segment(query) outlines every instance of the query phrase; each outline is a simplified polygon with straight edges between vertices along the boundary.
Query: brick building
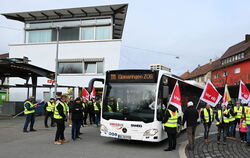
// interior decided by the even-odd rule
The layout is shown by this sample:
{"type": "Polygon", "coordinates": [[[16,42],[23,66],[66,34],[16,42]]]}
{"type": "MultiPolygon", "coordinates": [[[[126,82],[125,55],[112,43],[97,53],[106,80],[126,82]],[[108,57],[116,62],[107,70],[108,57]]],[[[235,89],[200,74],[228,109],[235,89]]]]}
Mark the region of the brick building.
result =
{"type": "Polygon", "coordinates": [[[237,85],[241,79],[244,83],[250,83],[250,35],[245,35],[245,40],[237,44],[230,47],[222,56],[219,60],[219,65],[213,68],[212,73],[212,83],[217,87],[224,87],[225,83],[226,84],[230,85],[228,86],[237,85]]]}

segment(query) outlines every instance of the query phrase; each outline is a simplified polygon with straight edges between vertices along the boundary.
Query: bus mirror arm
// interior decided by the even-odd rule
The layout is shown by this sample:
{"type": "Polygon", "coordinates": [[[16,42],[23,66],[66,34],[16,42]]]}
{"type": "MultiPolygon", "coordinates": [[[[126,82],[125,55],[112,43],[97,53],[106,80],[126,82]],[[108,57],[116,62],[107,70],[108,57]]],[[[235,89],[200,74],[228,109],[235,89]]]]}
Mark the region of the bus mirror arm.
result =
{"type": "Polygon", "coordinates": [[[89,81],[88,91],[90,94],[92,90],[95,82],[102,82],[103,85],[104,83],[104,79],[102,78],[94,78],[89,81]]]}

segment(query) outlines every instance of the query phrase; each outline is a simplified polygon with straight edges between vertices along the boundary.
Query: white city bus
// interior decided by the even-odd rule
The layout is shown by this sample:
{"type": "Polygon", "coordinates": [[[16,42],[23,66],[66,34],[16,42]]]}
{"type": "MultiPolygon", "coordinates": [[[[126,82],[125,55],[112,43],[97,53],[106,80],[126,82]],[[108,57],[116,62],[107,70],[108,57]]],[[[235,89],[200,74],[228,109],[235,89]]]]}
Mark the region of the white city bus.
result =
{"type": "Polygon", "coordinates": [[[169,72],[161,70],[119,70],[115,71],[110,71],[106,72],[106,78],[104,84],[101,118],[101,126],[100,128],[101,136],[122,139],[146,141],[154,142],[158,142],[167,138],[167,133],[163,131],[162,120],[163,113],[174,87],[176,80],[178,80],[182,97],[183,109],[184,111],[186,107],[186,103],[191,99],[196,105],[202,92],[202,86],[195,82],[186,81],[182,80],[176,76],[170,74],[169,72]]]}

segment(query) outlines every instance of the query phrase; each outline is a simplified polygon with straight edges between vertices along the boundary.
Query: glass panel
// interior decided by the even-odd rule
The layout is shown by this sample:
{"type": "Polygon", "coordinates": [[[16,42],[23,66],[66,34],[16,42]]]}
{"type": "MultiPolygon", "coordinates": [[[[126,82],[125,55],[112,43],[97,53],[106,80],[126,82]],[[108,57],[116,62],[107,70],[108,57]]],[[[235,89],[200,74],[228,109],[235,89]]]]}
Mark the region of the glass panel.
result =
{"type": "Polygon", "coordinates": [[[81,39],[84,40],[94,40],[94,27],[84,27],[80,30],[82,30],[82,35],[81,39]]]}
{"type": "Polygon", "coordinates": [[[100,27],[96,27],[96,34],[95,37],[96,35],[96,40],[100,40],[111,39],[111,26],[102,26],[100,27]]]}
{"type": "Polygon", "coordinates": [[[151,122],[154,120],[155,102],[155,96],[156,84],[152,83],[113,83],[106,86],[106,92],[104,97],[103,110],[103,115],[102,115],[104,119],[114,119],[123,120],[136,121],[151,122]]]}
{"type": "Polygon", "coordinates": [[[60,36],[59,34],[60,41],[76,40],[79,40],[79,28],[64,28],[60,30],[60,36]]]}
{"type": "Polygon", "coordinates": [[[235,74],[240,73],[240,68],[235,68],[235,74]]]}
{"type": "Polygon", "coordinates": [[[97,73],[103,73],[103,62],[97,62],[97,73]]]}
{"type": "Polygon", "coordinates": [[[55,27],[56,26],[63,26],[61,27],[66,26],[79,26],[81,24],[80,20],[76,21],[67,21],[53,22],[53,26],[55,27]]]}
{"type": "Polygon", "coordinates": [[[32,28],[45,28],[52,27],[52,22],[48,22],[50,23],[32,23],[28,25],[26,25],[27,27],[32,28]]]}
{"type": "Polygon", "coordinates": [[[82,73],[82,62],[59,62],[59,73],[72,73],[70,74],[75,73],[82,73]]]}
{"type": "Polygon", "coordinates": [[[96,63],[94,62],[85,62],[85,73],[96,73],[96,63]]]}
{"type": "Polygon", "coordinates": [[[51,42],[52,40],[52,30],[35,30],[33,31],[26,31],[26,40],[27,38],[26,42],[29,43],[34,43],[47,42],[51,42]]]}
{"type": "Polygon", "coordinates": [[[95,19],[91,19],[89,20],[82,20],[82,24],[87,24],[88,25],[97,23],[96,22],[96,20],[95,19]]]}
{"type": "Polygon", "coordinates": [[[97,19],[96,22],[98,24],[107,24],[111,23],[111,19],[109,18],[105,19],[97,19]]]}

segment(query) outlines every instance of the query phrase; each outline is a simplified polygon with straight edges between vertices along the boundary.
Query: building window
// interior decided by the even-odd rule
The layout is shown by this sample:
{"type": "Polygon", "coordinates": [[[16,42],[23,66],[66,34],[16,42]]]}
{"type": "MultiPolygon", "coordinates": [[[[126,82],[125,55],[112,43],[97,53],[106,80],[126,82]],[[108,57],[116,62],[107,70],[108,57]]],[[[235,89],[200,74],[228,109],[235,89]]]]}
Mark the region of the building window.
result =
{"type": "Polygon", "coordinates": [[[25,26],[26,34],[26,38],[25,42],[28,43],[40,43],[56,41],[57,33],[55,26],[56,27],[61,26],[59,27],[63,27],[60,30],[59,40],[61,41],[82,40],[107,40],[112,39],[112,19],[110,17],[99,19],[97,19],[97,18],[77,20],[73,21],[55,21],[43,23],[26,23],[25,26]]]}
{"type": "Polygon", "coordinates": [[[214,76],[215,80],[216,79],[220,76],[219,75],[217,72],[214,76]]]}
{"type": "Polygon", "coordinates": [[[48,42],[55,41],[56,39],[56,32],[55,32],[52,30],[34,30],[30,31],[26,31],[26,43],[37,43],[48,42]]]}
{"type": "Polygon", "coordinates": [[[228,76],[228,71],[224,71],[223,74],[223,76],[228,76]]]}
{"type": "Polygon", "coordinates": [[[241,73],[240,72],[240,67],[236,68],[235,69],[235,74],[241,73]]]}
{"type": "Polygon", "coordinates": [[[103,62],[84,62],[84,66],[85,64],[84,69],[86,74],[98,74],[103,73],[103,62]]]}
{"type": "Polygon", "coordinates": [[[61,74],[79,74],[83,73],[82,70],[82,66],[83,66],[82,62],[77,62],[71,61],[73,62],[59,62],[58,65],[59,66],[58,71],[61,74]]]}
{"type": "Polygon", "coordinates": [[[95,39],[94,36],[94,27],[85,27],[81,29],[82,33],[81,31],[82,36],[81,39],[84,40],[94,40],[95,39]]]}
{"type": "Polygon", "coordinates": [[[59,37],[60,41],[68,41],[75,40],[79,40],[79,28],[62,28],[59,33],[59,37]]]}
{"type": "Polygon", "coordinates": [[[103,62],[103,58],[84,58],[80,59],[60,59],[58,63],[59,69],[59,73],[62,74],[103,74],[104,70],[103,62]]]}

